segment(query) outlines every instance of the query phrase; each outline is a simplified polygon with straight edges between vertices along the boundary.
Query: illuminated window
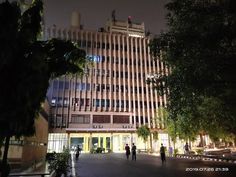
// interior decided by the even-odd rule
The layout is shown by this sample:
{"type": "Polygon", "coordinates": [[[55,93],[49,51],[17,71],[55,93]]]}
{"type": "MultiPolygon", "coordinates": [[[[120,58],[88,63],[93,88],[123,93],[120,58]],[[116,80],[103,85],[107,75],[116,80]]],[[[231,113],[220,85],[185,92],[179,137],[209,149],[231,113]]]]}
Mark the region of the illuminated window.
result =
{"type": "Polygon", "coordinates": [[[63,105],[63,101],[62,97],[59,97],[58,99],[57,106],[60,107],[63,105]]]}
{"type": "Polygon", "coordinates": [[[51,106],[56,106],[56,97],[53,97],[51,101],[51,106]]]}
{"type": "Polygon", "coordinates": [[[48,138],[48,150],[46,151],[50,152],[54,152],[54,151],[58,153],[58,152],[62,152],[64,147],[68,146],[67,145],[68,139],[67,140],[68,135],[65,133],[66,134],[62,133],[49,133],[48,138]]]}
{"type": "Polygon", "coordinates": [[[68,98],[64,98],[64,105],[66,108],[69,104],[69,99],[68,98]]]}
{"type": "Polygon", "coordinates": [[[88,57],[91,61],[96,62],[100,62],[101,61],[101,57],[97,55],[89,55],[88,57]]]}

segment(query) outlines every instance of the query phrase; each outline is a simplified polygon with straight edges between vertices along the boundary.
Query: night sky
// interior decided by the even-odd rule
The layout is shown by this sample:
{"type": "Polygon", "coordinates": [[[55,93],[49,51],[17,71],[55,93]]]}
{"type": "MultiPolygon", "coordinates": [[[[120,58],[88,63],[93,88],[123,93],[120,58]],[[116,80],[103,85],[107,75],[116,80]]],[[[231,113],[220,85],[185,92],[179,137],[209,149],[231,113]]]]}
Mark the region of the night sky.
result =
{"type": "Polygon", "coordinates": [[[108,18],[111,18],[111,14],[112,10],[116,10],[116,20],[127,20],[128,16],[132,16],[132,21],[140,23],[144,21],[146,30],[148,30],[152,33],[159,34],[161,30],[166,30],[166,22],[165,17],[167,12],[164,7],[168,0],[44,0],[45,9],[44,13],[45,19],[45,23],[47,27],[52,27],[54,24],[58,27],[66,28],[70,27],[71,22],[70,21],[72,12],[76,11],[80,12],[81,16],[81,22],[85,29],[97,30],[99,28],[104,26],[108,18]]]}

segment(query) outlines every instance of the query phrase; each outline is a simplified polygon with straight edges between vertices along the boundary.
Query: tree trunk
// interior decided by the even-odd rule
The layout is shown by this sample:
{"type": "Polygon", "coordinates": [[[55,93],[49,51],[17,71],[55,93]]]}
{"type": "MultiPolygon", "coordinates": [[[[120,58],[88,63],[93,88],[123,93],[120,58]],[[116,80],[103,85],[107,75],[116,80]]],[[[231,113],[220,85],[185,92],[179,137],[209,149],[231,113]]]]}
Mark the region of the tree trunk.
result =
{"type": "Polygon", "coordinates": [[[203,147],[203,136],[201,132],[200,135],[200,141],[199,146],[202,147],[203,147]]]}
{"type": "Polygon", "coordinates": [[[5,142],[4,151],[2,162],[2,176],[0,177],[8,177],[9,171],[10,173],[10,168],[8,163],[7,162],[8,152],[9,146],[10,136],[6,136],[5,138],[5,142]]]}
{"type": "Polygon", "coordinates": [[[234,147],[236,147],[236,136],[234,136],[233,148],[234,147]]]}
{"type": "Polygon", "coordinates": [[[5,164],[7,163],[8,152],[9,146],[10,136],[7,136],[5,139],[5,144],[3,158],[3,162],[2,160],[3,164],[5,164]]]}
{"type": "Polygon", "coordinates": [[[168,136],[168,147],[172,146],[171,145],[171,139],[169,135],[168,136]]]}
{"type": "Polygon", "coordinates": [[[152,134],[150,132],[150,150],[152,153],[152,142],[153,138],[152,140],[152,134]]]}
{"type": "Polygon", "coordinates": [[[175,158],[176,156],[176,146],[175,148],[176,143],[176,139],[174,139],[173,142],[173,152],[175,158]]]}
{"type": "Polygon", "coordinates": [[[176,147],[175,146],[177,138],[176,125],[176,121],[174,121],[174,137],[175,135],[173,143],[174,147],[174,153],[176,156],[175,151],[176,147]]]}
{"type": "Polygon", "coordinates": [[[2,149],[1,151],[4,141],[5,137],[0,136],[0,158],[2,155],[2,149]]]}
{"type": "Polygon", "coordinates": [[[189,151],[191,151],[192,147],[192,143],[190,139],[191,138],[188,139],[189,145],[189,151]]]}

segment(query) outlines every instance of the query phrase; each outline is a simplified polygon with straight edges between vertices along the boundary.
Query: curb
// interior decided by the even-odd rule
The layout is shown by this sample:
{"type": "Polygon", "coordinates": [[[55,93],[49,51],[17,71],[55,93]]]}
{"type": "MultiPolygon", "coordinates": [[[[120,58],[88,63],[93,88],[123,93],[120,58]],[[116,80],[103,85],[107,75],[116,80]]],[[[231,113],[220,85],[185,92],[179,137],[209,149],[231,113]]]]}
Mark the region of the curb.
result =
{"type": "Polygon", "coordinates": [[[225,157],[219,158],[221,157],[207,156],[197,155],[197,156],[181,155],[177,154],[176,157],[177,158],[182,158],[195,160],[199,160],[212,161],[221,162],[232,163],[236,164],[236,159],[224,158],[225,157]]]}

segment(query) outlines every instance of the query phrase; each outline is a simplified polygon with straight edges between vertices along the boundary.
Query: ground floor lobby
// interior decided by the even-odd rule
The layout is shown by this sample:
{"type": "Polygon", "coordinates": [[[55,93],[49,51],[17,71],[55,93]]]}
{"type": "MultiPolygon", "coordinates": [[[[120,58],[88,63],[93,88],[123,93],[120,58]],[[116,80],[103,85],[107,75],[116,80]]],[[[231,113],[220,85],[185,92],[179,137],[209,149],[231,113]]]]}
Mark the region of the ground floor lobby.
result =
{"type": "MultiPolygon", "coordinates": [[[[156,139],[149,137],[147,142],[144,142],[143,139],[137,136],[136,132],[71,132],[67,133],[49,133],[48,138],[48,146],[47,151],[48,153],[53,152],[62,152],[66,148],[70,148],[71,151],[74,151],[78,145],[79,145],[82,150],[82,153],[87,153],[92,152],[98,148],[102,148],[106,152],[125,152],[125,146],[127,143],[130,147],[134,142],[137,147],[137,150],[151,150],[154,152],[158,152],[162,143],[167,149],[171,146],[173,147],[173,143],[167,133],[158,133],[158,138],[156,139]]],[[[177,138],[177,142],[175,144],[175,148],[178,149],[178,153],[184,153],[184,146],[186,142],[177,138]]],[[[196,141],[191,143],[191,147],[196,147],[200,141],[199,136],[196,141]]],[[[209,144],[211,142],[209,137],[205,137],[206,144],[209,144]]]]}
{"type": "MultiPolygon", "coordinates": [[[[72,150],[74,150],[77,146],[78,145],[82,148],[82,152],[91,152],[93,149],[100,148],[104,149],[105,152],[123,152],[126,144],[130,145],[131,146],[134,142],[137,147],[137,149],[150,149],[150,139],[148,142],[144,143],[142,139],[134,132],[85,132],[87,133],[81,132],[77,132],[79,133],[50,133],[48,137],[48,152],[61,152],[64,148],[68,147],[72,150]]],[[[159,134],[159,141],[153,141],[152,143],[152,147],[156,150],[159,146],[160,142],[164,143],[167,147],[168,145],[168,135],[166,134],[159,134]]]]}

